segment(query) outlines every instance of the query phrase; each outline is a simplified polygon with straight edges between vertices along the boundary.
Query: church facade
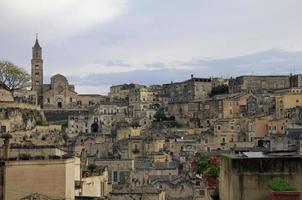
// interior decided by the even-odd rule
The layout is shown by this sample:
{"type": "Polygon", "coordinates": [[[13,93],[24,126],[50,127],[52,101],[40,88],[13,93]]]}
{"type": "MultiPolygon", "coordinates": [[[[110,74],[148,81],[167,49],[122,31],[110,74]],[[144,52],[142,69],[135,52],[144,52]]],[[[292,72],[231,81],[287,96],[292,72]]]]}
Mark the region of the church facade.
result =
{"type": "Polygon", "coordinates": [[[78,108],[90,106],[100,104],[106,101],[106,97],[101,95],[93,94],[78,94],[75,90],[75,86],[70,84],[69,83],[66,77],[60,74],[57,74],[51,77],[50,84],[44,84],[43,79],[43,68],[42,49],[39,43],[37,38],[32,49],[31,72],[31,85],[32,91],[35,91],[37,95],[38,103],[41,107],[45,109],[65,109],[78,108]]]}

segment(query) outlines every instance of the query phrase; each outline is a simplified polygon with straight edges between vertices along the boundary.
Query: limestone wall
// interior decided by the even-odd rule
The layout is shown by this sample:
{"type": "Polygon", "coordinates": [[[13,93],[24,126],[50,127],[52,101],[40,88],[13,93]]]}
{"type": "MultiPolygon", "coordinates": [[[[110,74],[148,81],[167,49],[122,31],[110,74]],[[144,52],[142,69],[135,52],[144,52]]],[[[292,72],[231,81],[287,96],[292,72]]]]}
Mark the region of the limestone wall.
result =
{"type": "Polygon", "coordinates": [[[30,194],[35,193],[43,194],[55,199],[74,199],[74,159],[70,159],[66,160],[41,160],[19,161],[7,161],[5,164],[5,173],[4,177],[5,183],[5,200],[18,200],[30,194]]]}

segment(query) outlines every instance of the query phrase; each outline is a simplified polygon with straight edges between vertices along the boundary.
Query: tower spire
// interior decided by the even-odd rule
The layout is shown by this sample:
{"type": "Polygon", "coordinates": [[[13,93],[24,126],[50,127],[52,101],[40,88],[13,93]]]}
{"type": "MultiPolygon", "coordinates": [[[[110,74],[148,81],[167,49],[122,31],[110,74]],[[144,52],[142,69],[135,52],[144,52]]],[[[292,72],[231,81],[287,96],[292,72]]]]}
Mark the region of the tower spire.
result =
{"type": "Polygon", "coordinates": [[[39,48],[37,49],[41,48],[38,41],[38,33],[36,33],[36,40],[34,46],[34,48],[39,48]]]}

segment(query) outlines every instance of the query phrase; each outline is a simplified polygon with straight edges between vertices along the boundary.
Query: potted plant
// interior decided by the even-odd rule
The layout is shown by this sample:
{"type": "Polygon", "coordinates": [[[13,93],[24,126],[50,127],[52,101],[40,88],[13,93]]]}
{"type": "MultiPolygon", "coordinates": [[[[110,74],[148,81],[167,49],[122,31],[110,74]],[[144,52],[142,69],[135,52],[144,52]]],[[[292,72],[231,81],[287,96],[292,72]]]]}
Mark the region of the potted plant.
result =
{"type": "Polygon", "coordinates": [[[272,190],[270,193],[270,200],[289,200],[287,199],[294,200],[299,200],[300,198],[301,193],[302,192],[298,191],[298,187],[294,184],[287,182],[284,180],[280,179],[276,179],[268,182],[267,186],[272,190]]]}
{"type": "Polygon", "coordinates": [[[207,185],[209,188],[213,188],[217,187],[217,178],[219,175],[219,168],[217,166],[213,165],[207,165],[209,166],[205,169],[204,173],[204,177],[205,177],[207,181],[207,185]]]}

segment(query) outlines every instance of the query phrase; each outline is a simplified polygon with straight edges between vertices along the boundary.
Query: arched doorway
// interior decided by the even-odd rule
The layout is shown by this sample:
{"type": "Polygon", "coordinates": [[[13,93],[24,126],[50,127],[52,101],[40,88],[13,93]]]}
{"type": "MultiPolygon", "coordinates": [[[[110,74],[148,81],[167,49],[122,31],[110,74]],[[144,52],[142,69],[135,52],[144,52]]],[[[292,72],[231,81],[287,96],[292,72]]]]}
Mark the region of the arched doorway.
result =
{"type": "Polygon", "coordinates": [[[56,103],[57,101],[57,108],[59,108],[59,109],[63,107],[63,103],[61,102],[63,102],[61,98],[57,99],[56,103]]]}
{"type": "Polygon", "coordinates": [[[91,132],[93,133],[97,133],[99,129],[99,125],[95,122],[91,125],[91,132]]]}

